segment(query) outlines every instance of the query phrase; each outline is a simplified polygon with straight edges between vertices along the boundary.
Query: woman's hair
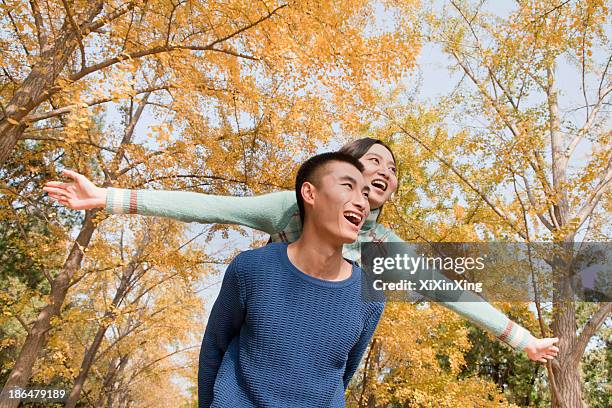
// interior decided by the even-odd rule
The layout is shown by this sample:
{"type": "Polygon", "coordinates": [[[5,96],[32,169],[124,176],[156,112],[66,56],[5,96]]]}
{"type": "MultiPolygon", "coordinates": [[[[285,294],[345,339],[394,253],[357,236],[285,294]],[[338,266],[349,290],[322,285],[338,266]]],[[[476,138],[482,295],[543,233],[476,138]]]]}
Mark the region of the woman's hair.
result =
{"type": "Polygon", "coordinates": [[[385,147],[391,154],[394,162],[396,162],[395,157],[391,148],[381,140],[380,140],[367,137],[355,140],[346,144],[339,149],[339,152],[347,154],[359,159],[366,154],[371,147],[375,144],[379,144],[385,147]]]}

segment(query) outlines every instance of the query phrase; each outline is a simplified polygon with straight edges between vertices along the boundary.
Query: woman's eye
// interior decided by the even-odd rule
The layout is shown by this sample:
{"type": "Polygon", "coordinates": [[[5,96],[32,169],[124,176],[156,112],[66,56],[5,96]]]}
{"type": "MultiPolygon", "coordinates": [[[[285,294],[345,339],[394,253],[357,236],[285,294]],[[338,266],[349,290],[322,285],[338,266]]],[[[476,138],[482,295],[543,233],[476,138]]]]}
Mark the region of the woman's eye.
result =
{"type": "Polygon", "coordinates": [[[363,194],[365,198],[369,198],[369,193],[368,192],[364,192],[363,194]]]}
{"type": "Polygon", "coordinates": [[[373,158],[370,159],[376,164],[379,164],[379,162],[378,158],[373,157],[373,158]]]}
{"type": "Polygon", "coordinates": [[[396,168],[392,168],[394,167],[390,168],[391,172],[392,171],[395,175],[397,171],[396,168]]]}
{"type": "Polygon", "coordinates": [[[341,185],[346,186],[350,189],[352,189],[352,185],[349,183],[345,183],[341,185]]]}

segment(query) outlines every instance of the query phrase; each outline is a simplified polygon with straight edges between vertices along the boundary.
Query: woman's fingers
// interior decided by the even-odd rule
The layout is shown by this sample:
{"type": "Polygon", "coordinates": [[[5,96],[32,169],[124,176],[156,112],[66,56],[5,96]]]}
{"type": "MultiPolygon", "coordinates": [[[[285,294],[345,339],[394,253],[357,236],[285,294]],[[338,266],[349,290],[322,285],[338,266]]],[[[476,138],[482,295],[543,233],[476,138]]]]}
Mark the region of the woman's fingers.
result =
{"type": "Polygon", "coordinates": [[[61,204],[66,206],[70,206],[69,203],[69,198],[63,195],[49,194],[49,197],[57,201],[61,204]]]}
{"type": "Polygon", "coordinates": [[[53,199],[58,200],[65,200],[66,198],[62,195],[55,194],[53,193],[49,193],[48,196],[53,199]]]}
{"type": "Polygon", "coordinates": [[[63,182],[53,181],[52,181],[45,183],[45,186],[48,187],[61,188],[65,189],[69,187],[71,184],[63,182]]]}
{"type": "Polygon", "coordinates": [[[50,196],[51,194],[58,195],[66,195],[70,194],[70,192],[62,188],[48,187],[43,187],[43,191],[47,192],[50,196]]]}
{"type": "Polygon", "coordinates": [[[74,180],[74,181],[78,181],[79,177],[82,176],[82,175],[78,173],[71,170],[65,169],[63,169],[62,172],[64,175],[74,180]]]}

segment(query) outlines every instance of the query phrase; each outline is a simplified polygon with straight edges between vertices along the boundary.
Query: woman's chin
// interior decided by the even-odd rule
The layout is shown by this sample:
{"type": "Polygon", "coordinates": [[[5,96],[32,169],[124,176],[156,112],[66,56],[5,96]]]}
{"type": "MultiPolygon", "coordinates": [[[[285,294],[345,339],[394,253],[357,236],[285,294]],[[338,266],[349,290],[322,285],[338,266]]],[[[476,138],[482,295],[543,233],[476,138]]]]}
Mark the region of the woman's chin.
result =
{"type": "Polygon", "coordinates": [[[370,196],[369,201],[370,211],[380,208],[386,201],[384,198],[380,198],[380,199],[373,197],[370,196]]]}

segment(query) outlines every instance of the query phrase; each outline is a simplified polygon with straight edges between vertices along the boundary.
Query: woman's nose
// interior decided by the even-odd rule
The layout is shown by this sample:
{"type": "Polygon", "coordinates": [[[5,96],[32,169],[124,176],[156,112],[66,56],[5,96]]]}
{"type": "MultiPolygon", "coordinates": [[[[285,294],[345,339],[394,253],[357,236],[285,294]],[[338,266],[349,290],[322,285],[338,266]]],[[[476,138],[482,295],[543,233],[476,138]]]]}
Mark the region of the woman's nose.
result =
{"type": "Polygon", "coordinates": [[[378,169],[378,174],[381,175],[388,180],[390,179],[390,175],[389,174],[390,170],[388,168],[382,167],[378,169]]]}

